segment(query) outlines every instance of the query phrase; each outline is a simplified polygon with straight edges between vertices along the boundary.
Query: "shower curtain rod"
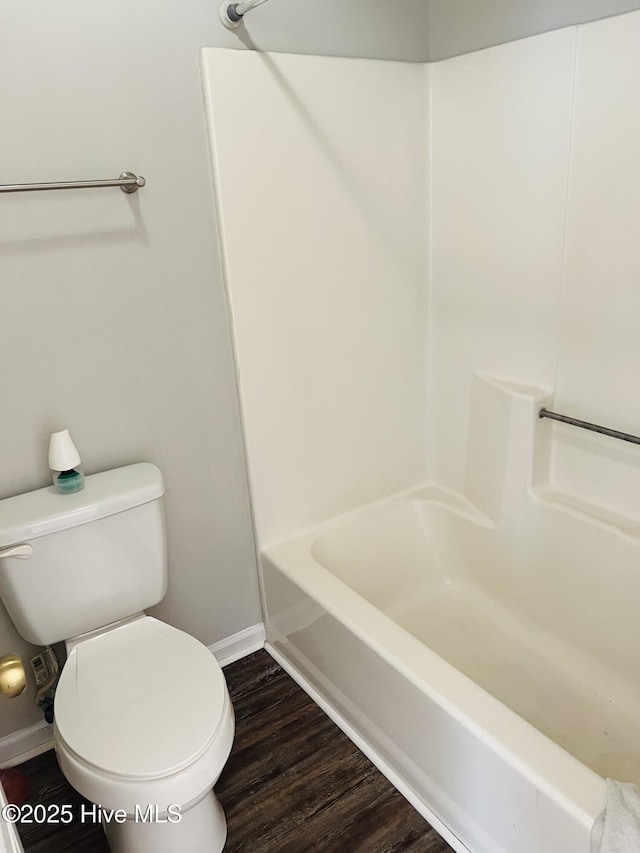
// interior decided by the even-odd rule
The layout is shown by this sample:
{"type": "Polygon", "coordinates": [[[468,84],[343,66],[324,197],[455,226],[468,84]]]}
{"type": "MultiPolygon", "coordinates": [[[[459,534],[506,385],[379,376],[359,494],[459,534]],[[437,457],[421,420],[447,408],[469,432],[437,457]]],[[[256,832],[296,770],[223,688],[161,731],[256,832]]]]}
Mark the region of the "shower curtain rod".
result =
{"type": "Polygon", "coordinates": [[[244,2],[234,3],[227,0],[223,0],[219,10],[220,19],[224,26],[230,29],[234,29],[238,27],[245,13],[267,1],[265,0],[244,0],[244,2]]]}

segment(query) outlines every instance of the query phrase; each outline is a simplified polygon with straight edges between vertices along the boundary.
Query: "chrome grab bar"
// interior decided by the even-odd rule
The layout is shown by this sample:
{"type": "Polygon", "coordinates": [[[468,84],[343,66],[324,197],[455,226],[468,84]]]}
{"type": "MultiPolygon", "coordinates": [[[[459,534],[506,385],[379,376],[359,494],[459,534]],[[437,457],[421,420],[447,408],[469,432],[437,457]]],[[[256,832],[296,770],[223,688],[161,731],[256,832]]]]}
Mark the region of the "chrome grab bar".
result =
{"type": "Polygon", "coordinates": [[[543,407],[539,411],[539,418],[547,418],[578,427],[586,430],[591,431],[624,441],[640,445],[640,436],[638,436],[595,424],[550,411],[543,407]]]}

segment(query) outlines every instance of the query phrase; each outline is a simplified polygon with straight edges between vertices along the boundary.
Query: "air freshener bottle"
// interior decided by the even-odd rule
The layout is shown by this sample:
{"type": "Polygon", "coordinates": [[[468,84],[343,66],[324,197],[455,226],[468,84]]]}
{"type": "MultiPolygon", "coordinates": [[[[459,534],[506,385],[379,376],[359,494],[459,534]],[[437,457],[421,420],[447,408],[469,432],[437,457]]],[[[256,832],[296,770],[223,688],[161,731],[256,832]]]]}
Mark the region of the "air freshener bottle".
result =
{"type": "Polygon", "coordinates": [[[58,492],[65,494],[77,492],[83,488],[85,479],[81,464],[80,455],[72,440],[68,430],[51,433],[49,448],[49,465],[53,472],[53,483],[58,492]]]}

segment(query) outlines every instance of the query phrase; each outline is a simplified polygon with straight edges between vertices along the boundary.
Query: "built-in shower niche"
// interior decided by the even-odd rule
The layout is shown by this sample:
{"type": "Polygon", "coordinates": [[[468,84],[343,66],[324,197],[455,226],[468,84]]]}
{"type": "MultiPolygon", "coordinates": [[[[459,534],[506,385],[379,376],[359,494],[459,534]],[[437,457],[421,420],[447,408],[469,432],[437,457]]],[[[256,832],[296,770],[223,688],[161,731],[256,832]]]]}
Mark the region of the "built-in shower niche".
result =
{"type": "Polygon", "coordinates": [[[541,499],[566,505],[613,526],[622,534],[636,537],[640,536],[640,446],[564,424],[546,421],[545,426],[549,436],[545,478],[538,483],[537,493],[541,499]]]}
{"type": "Polygon", "coordinates": [[[542,504],[618,535],[635,539],[640,538],[640,446],[539,417],[540,409],[566,408],[556,404],[551,390],[478,372],[472,381],[464,491],[466,497],[495,524],[502,527],[516,524],[522,530],[523,516],[534,511],[535,504],[542,504]]]}

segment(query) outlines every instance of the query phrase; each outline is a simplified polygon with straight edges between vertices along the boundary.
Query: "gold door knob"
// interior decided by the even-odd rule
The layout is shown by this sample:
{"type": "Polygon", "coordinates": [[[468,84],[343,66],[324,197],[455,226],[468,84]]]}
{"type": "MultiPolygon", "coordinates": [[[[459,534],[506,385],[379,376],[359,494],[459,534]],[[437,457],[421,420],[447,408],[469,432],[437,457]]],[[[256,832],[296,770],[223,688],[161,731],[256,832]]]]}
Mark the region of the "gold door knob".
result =
{"type": "Polygon", "coordinates": [[[15,697],[21,694],[24,690],[26,686],[26,677],[24,667],[19,656],[15,654],[5,654],[0,657],[0,694],[9,698],[15,697]]]}

